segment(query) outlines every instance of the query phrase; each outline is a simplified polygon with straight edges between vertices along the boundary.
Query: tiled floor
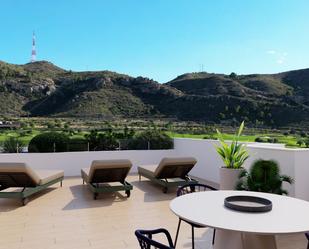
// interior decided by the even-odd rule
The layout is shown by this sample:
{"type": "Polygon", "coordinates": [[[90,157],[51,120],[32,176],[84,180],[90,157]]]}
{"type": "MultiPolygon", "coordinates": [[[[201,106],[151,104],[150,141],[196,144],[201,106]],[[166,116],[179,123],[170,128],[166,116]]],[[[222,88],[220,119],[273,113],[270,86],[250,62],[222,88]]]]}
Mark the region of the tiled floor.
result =
{"type": "MultiPolygon", "coordinates": [[[[27,206],[23,207],[15,200],[0,200],[0,249],[15,249],[19,248],[26,249],[67,249],[132,248],[139,248],[133,231],[138,228],[153,229],[151,228],[166,227],[174,237],[178,219],[169,209],[169,201],[175,197],[174,190],[169,194],[163,194],[160,188],[146,181],[138,182],[138,176],[129,176],[128,180],[135,186],[130,199],[118,194],[109,194],[101,195],[98,200],[93,200],[92,196],[85,185],[83,186],[80,178],[66,178],[62,188],[56,185],[43,193],[31,198],[27,206]]],[[[306,248],[306,241],[303,235],[278,237],[279,248],[296,249],[306,248]]],[[[211,248],[212,229],[196,229],[196,248],[211,248]]],[[[178,248],[191,248],[190,229],[189,225],[183,225],[179,238],[178,248]]]]}

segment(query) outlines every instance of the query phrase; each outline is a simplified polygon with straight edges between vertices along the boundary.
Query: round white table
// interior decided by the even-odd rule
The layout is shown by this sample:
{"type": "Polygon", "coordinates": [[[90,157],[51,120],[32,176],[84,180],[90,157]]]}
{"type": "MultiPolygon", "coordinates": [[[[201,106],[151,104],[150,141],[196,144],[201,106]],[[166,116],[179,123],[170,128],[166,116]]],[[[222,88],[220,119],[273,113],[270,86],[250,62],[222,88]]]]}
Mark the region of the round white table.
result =
{"type": "Polygon", "coordinates": [[[303,233],[309,230],[309,202],[290,197],[271,194],[245,191],[204,191],[185,195],[178,197],[171,201],[170,208],[176,215],[185,220],[204,226],[212,227],[217,229],[214,249],[221,249],[225,248],[234,249],[260,249],[262,248],[273,249],[277,248],[276,244],[275,235],[284,234],[303,233]],[[234,211],[229,209],[224,206],[224,198],[234,195],[245,195],[256,196],[268,199],[272,201],[273,207],[270,212],[260,213],[251,213],[234,211]]]}

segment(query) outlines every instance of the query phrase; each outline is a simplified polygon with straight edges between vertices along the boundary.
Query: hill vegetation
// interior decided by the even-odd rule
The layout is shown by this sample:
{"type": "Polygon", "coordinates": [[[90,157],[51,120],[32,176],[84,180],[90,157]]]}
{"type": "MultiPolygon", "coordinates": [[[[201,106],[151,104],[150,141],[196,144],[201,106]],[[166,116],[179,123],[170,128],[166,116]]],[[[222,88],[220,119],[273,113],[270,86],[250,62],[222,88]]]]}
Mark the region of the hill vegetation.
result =
{"type": "Polygon", "coordinates": [[[13,65],[0,61],[0,115],[21,116],[76,117],[112,119],[119,118],[167,118],[177,120],[186,120],[209,123],[219,123],[229,125],[237,124],[244,119],[248,125],[274,127],[287,126],[291,124],[306,125],[309,120],[309,69],[298,70],[276,74],[263,75],[259,74],[247,75],[237,75],[233,73],[229,75],[219,74],[212,74],[204,72],[184,74],[165,84],[141,77],[136,78],[126,75],[108,71],[86,72],[76,72],[62,69],[46,61],[42,61],[20,65],[13,65]]]}

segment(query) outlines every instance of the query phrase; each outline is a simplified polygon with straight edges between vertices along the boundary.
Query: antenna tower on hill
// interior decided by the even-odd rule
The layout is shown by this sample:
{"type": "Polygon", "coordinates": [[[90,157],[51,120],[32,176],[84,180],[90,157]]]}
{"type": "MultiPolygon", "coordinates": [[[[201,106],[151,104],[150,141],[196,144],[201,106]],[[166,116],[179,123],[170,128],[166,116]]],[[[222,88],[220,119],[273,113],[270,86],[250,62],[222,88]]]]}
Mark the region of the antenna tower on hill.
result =
{"type": "Polygon", "coordinates": [[[32,41],[32,49],[31,58],[31,62],[35,62],[36,60],[36,43],[35,36],[35,32],[33,32],[32,41]]]}

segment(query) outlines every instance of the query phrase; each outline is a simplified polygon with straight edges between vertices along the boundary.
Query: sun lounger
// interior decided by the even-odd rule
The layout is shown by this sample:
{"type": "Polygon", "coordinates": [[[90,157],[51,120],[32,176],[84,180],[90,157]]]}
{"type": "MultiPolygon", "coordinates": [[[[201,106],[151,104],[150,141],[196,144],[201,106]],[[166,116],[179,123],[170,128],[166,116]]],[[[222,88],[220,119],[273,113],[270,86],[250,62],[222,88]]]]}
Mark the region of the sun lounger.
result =
{"type": "Polygon", "coordinates": [[[28,197],[38,192],[43,190],[59,181],[62,187],[62,181],[64,176],[64,172],[60,170],[34,170],[29,167],[24,163],[10,162],[2,162],[0,165],[0,198],[14,198],[21,199],[24,206],[28,202],[28,197]],[[9,192],[10,188],[22,188],[22,191],[10,191],[9,192]]]}
{"type": "Polygon", "coordinates": [[[162,186],[163,186],[163,192],[167,194],[168,188],[173,187],[183,186],[183,185],[192,183],[196,183],[198,182],[187,175],[197,162],[195,158],[189,157],[185,157],[181,158],[163,158],[159,164],[160,165],[144,165],[138,167],[139,180],[141,180],[141,175],[162,186]]]}
{"type": "Polygon", "coordinates": [[[127,197],[130,197],[130,192],[133,188],[133,186],[125,180],[133,164],[128,160],[96,160],[98,161],[93,161],[90,168],[85,168],[81,170],[81,175],[83,180],[83,184],[86,182],[89,188],[93,193],[94,200],[96,199],[99,193],[114,192],[121,191],[125,191],[127,197]],[[117,182],[121,184],[115,185],[112,183],[117,183],[117,182]]]}

